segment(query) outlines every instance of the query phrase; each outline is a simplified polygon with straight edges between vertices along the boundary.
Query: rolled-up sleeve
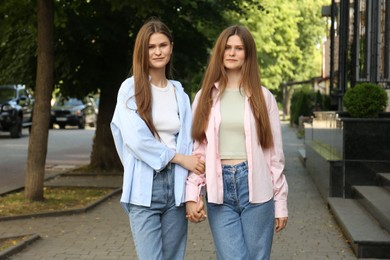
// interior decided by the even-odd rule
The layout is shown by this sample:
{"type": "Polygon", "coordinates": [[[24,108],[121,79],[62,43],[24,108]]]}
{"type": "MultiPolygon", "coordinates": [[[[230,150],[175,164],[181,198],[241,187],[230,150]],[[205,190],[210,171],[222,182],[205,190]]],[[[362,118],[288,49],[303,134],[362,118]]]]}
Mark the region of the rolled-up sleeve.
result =
{"type": "MultiPolygon", "coordinates": [[[[198,202],[199,196],[201,192],[202,187],[206,185],[206,181],[205,174],[203,174],[199,175],[193,172],[190,172],[186,182],[186,194],[185,201],[194,201],[198,202]]],[[[206,144],[195,141],[194,146],[193,154],[200,155],[203,160],[205,160],[204,152],[205,150],[205,145],[206,144]]]]}
{"type": "Polygon", "coordinates": [[[193,173],[191,173],[188,177],[186,183],[186,190],[185,201],[193,201],[198,202],[202,187],[205,186],[205,178],[204,174],[200,175],[197,175],[193,173]]]}

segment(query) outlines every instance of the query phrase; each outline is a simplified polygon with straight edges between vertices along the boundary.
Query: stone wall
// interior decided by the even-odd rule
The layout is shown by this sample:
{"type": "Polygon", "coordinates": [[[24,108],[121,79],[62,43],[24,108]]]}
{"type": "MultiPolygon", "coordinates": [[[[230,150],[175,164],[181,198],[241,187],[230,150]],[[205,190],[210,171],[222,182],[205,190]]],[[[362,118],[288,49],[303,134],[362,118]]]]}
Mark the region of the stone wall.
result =
{"type": "Polygon", "coordinates": [[[304,124],[305,134],[306,166],[321,193],[324,198],[329,197],[345,197],[347,198],[351,196],[351,187],[354,185],[374,185],[376,172],[390,172],[390,118],[368,119],[340,118],[338,112],[315,112],[312,122],[304,124]]]}

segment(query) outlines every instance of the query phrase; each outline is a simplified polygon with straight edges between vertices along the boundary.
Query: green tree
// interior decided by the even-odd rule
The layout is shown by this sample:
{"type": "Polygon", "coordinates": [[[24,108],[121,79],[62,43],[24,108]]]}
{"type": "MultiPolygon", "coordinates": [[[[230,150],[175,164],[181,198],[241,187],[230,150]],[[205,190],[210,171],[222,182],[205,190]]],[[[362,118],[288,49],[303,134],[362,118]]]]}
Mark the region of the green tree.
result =
{"type": "Polygon", "coordinates": [[[271,89],[278,89],[281,83],[285,82],[307,80],[321,75],[321,60],[322,50],[321,48],[322,40],[326,33],[325,21],[321,18],[321,7],[330,1],[324,0],[317,1],[311,0],[281,0],[277,1],[269,0],[263,0],[256,3],[251,1],[245,1],[241,4],[248,10],[248,15],[242,16],[236,13],[231,13],[230,17],[249,27],[255,39],[257,45],[262,76],[262,84],[271,89]]]}
{"type": "Polygon", "coordinates": [[[320,0],[316,1],[310,0],[298,0],[297,3],[299,7],[301,19],[298,25],[299,31],[299,37],[297,40],[297,45],[301,51],[302,55],[302,60],[299,62],[297,70],[303,80],[321,76],[322,60],[322,44],[328,32],[326,21],[321,15],[321,6],[332,4],[330,0],[320,0]]]}
{"type": "MultiPolygon", "coordinates": [[[[239,11],[239,7],[236,1],[232,0],[227,1],[131,0],[88,0],[84,1],[54,1],[55,18],[54,43],[55,48],[54,83],[63,95],[81,97],[99,89],[101,95],[97,127],[91,157],[91,166],[103,169],[121,168],[114,146],[109,125],[111,120],[116,101],[116,94],[121,82],[127,77],[131,66],[133,44],[137,31],[145,20],[151,16],[158,16],[173,30],[174,38],[174,66],[176,70],[173,76],[183,82],[188,92],[198,87],[200,75],[207,61],[209,48],[214,38],[227,23],[223,15],[226,10],[239,11]]],[[[35,89],[36,61],[36,12],[30,10],[36,10],[35,3],[27,0],[3,0],[0,6],[0,10],[3,15],[0,19],[0,57],[0,82],[9,83],[22,82],[35,89]]]]}
{"type": "MultiPolygon", "coordinates": [[[[213,42],[222,29],[230,23],[240,22],[250,28],[256,40],[259,53],[263,84],[270,88],[277,88],[282,82],[306,79],[320,74],[319,62],[320,49],[316,48],[324,34],[325,28],[320,16],[320,7],[325,1],[304,0],[220,1],[206,0],[202,1],[188,0],[112,0],[58,1],[54,2],[54,50],[56,58],[54,65],[54,84],[63,95],[81,97],[100,90],[101,98],[96,132],[91,157],[91,166],[104,169],[121,168],[114,146],[109,126],[116,101],[116,94],[121,82],[128,76],[131,65],[133,44],[138,29],[149,16],[158,16],[173,30],[174,40],[174,57],[175,77],[183,82],[188,93],[197,89],[213,42]]],[[[36,2],[27,0],[3,0],[0,5],[0,58],[0,83],[24,83],[36,90],[35,84],[37,67],[36,18],[36,2]]]]}
{"type": "Polygon", "coordinates": [[[296,124],[294,125],[299,125],[299,117],[302,116],[311,116],[313,111],[314,103],[314,94],[308,86],[303,86],[302,88],[295,91],[294,92],[291,99],[291,107],[290,111],[291,111],[290,123],[291,125],[296,124]]]}
{"type": "Polygon", "coordinates": [[[36,57],[37,45],[36,41],[37,29],[37,20],[36,16],[37,8],[35,1],[24,0],[16,1],[17,0],[10,1],[2,1],[0,5],[0,55],[0,80],[1,84],[25,84],[32,89],[35,85],[35,79],[37,62],[36,57]]]}

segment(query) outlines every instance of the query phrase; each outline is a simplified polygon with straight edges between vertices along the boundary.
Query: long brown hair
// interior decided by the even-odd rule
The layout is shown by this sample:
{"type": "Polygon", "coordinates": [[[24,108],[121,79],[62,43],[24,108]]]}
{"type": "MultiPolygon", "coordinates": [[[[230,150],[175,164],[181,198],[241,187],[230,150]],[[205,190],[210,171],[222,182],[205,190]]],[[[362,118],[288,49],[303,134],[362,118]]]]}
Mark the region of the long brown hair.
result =
{"type": "MultiPolygon", "coordinates": [[[[137,35],[135,42],[133,54],[133,64],[131,73],[132,73],[134,77],[135,95],[138,113],[145,122],[153,134],[158,135],[157,131],[153,123],[152,116],[152,97],[149,78],[149,41],[152,34],[157,33],[162,33],[169,39],[171,46],[173,43],[173,37],[168,27],[162,22],[156,18],[150,18],[140,29],[137,35]]],[[[171,78],[172,66],[172,54],[165,68],[165,75],[167,79],[171,78]]]]}
{"type": "Polygon", "coordinates": [[[219,82],[220,95],[225,91],[228,80],[227,71],[223,63],[223,59],[226,45],[229,37],[235,35],[239,36],[244,45],[245,55],[245,60],[241,70],[242,77],[241,82],[241,86],[248,97],[256,124],[256,128],[259,144],[264,148],[270,148],[273,144],[273,140],[269,117],[264,97],[261,86],[260,77],[259,66],[257,62],[257,56],[256,47],[252,34],[243,26],[235,25],[225,29],[218,38],[214,46],[212,54],[201,85],[201,92],[198,104],[194,116],[192,130],[192,135],[193,139],[202,142],[205,138],[205,131],[207,127],[213,99],[213,89],[214,83],[219,82]]]}

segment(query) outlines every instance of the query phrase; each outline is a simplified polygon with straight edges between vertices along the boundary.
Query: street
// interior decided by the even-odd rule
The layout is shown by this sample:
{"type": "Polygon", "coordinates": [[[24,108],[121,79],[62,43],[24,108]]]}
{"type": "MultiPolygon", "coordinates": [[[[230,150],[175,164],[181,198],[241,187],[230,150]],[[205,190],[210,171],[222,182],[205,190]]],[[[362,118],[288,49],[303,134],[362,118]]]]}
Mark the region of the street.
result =
{"type": "MultiPolygon", "coordinates": [[[[46,160],[46,176],[67,169],[71,169],[89,163],[92,146],[92,142],[95,131],[95,128],[87,128],[83,130],[70,127],[66,129],[49,129],[48,150],[46,160]]],[[[27,159],[29,138],[29,134],[27,129],[23,129],[23,136],[18,139],[9,138],[9,133],[5,132],[0,132],[0,193],[6,192],[24,186],[24,177],[27,163],[27,159]]]]}

